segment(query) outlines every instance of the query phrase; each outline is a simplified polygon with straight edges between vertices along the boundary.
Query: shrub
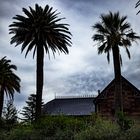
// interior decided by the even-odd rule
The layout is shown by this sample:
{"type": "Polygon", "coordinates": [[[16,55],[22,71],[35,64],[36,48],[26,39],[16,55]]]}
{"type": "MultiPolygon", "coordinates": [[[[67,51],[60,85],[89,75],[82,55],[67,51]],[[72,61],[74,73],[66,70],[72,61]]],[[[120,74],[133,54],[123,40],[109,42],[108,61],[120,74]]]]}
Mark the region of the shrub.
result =
{"type": "Polygon", "coordinates": [[[130,128],[130,129],[126,131],[121,134],[119,140],[140,140],[140,126],[138,126],[134,125],[134,126],[130,128]]]}
{"type": "Polygon", "coordinates": [[[119,129],[118,125],[115,124],[109,121],[98,119],[94,122],[96,123],[92,126],[90,126],[85,130],[84,130],[79,133],[75,135],[75,140],[112,140],[116,138],[119,134],[119,129]]]}
{"type": "Polygon", "coordinates": [[[31,130],[33,130],[32,126],[28,125],[29,126],[20,126],[19,124],[19,126],[9,132],[9,134],[6,140],[26,140],[30,139],[31,136],[33,131],[31,130]]]}
{"type": "Polygon", "coordinates": [[[71,117],[61,116],[48,116],[44,118],[39,121],[39,122],[34,124],[34,128],[37,130],[40,129],[41,131],[41,135],[43,135],[45,137],[56,138],[58,140],[62,140],[60,139],[66,140],[73,139],[74,134],[78,132],[83,129],[85,125],[83,121],[82,120],[71,117]]]}
{"type": "Polygon", "coordinates": [[[126,116],[123,112],[118,112],[117,115],[117,119],[118,117],[117,122],[119,126],[120,126],[121,130],[125,131],[129,129],[133,126],[134,122],[130,119],[127,117],[126,116]]]}
{"type": "MultiPolygon", "coordinates": [[[[13,130],[8,131],[4,128],[0,129],[0,140],[140,140],[140,126],[138,125],[133,125],[130,129],[123,131],[122,131],[117,123],[105,120],[104,120],[100,117],[98,115],[94,114],[94,115],[88,117],[78,118],[62,116],[50,116],[44,117],[39,121],[37,123],[31,124],[30,123],[25,125],[21,124],[19,124],[13,128],[11,129],[13,130]]],[[[1,119],[1,124],[5,124],[6,123],[2,120],[1,119]]]]}
{"type": "Polygon", "coordinates": [[[82,120],[71,117],[61,116],[48,116],[41,119],[41,120],[35,123],[35,121],[33,124],[19,125],[15,128],[10,131],[5,140],[70,140],[74,139],[74,135],[78,132],[80,132],[84,127],[85,126],[83,121],[82,120]]]}

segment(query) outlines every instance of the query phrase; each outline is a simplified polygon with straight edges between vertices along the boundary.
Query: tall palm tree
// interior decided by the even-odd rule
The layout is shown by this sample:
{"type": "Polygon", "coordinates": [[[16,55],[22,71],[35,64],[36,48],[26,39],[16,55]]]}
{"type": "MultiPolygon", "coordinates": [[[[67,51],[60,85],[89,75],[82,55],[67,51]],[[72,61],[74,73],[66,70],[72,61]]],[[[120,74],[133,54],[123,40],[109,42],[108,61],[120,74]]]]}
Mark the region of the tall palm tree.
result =
{"type": "Polygon", "coordinates": [[[2,113],[4,98],[4,93],[11,99],[15,98],[14,97],[14,92],[20,92],[20,79],[14,72],[14,70],[17,70],[17,67],[15,65],[11,64],[10,65],[11,61],[6,59],[6,57],[2,57],[4,58],[0,59],[0,118],[2,114],[2,113]]]}
{"type": "Polygon", "coordinates": [[[14,35],[11,39],[11,44],[16,43],[16,46],[22,44],[21,48],[21,52],[23,52],[26,47],[26,51],[25,58],[29,51],[33,50],[33,59],[36,52],[37,65],[36,88],[36,98],[37,96],[36,105],[36,120],[40,117],[41,113],[42,89],[43,91],[43,79],[44,51],[50,56],[50,49],[52,52],[54,56],[56,52],[61,53],[59,52],[63,52],[66,54],[70,53],[69,52],[67,46],[71,46],[71,33],[70,33],[68,28],[68,24],[61,24],[60,21],[65,18],[58,18],[59,13],[56,13],[58,12],[52,10],[53,8],[46,5],[44,9],[37,4],[36,4],[34,9],[30,7],[29,8],[30,10],[23,8],[23,11],[26,16],[25,17],[21,15],[16,15],[13,19],[17,20],[13,22],[10,26],[10,34],[14,34],[14,35]]]}
{"type": "Polygon", "coordinates": [[[122,47],[125,49],[128,56],[130,59],[130,53],[128,49],[132,44],[132,42],[138,40],[136,39],[140,39],[140,37],[136,35],[136,34],[131,28],[130,23],[126,22],[127,17],[125,16],[120,16],[119,12],[113,14],[112,12],[109,12],[109,14],[102,14],[100,18],[101,18],[101,21],[97,22],[93,27],[94,30],[96,30],[96,32],[93,36],[92,38],[93,40],[99,42],[97,43],[98,49],[98,54],[107,53],[107,57],[108,63],[110,60],[110,51],[112,51],[113,57],[114,68],[115,80],[116,84],[115,82],[115,111],[120,110],[122,111],[123,107],[122,106],[122,102],[121,83],[121,63],[122,63],[120,51],[120,47],[122,47]]]}

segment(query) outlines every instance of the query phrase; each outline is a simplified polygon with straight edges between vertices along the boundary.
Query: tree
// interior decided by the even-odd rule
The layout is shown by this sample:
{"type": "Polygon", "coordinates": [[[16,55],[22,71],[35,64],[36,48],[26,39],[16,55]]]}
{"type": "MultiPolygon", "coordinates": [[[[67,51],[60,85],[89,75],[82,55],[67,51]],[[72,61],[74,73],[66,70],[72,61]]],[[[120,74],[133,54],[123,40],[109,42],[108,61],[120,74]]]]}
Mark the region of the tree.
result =
{"type": "Polygon", "coordinates": [[[13,125],[13,124],[17,123],[18,116],[17,115],[17,110],[13,103],[13,100],[9,100],[3,110],[3,117],[7,124],[10,125],[10,124],[13,125]]]}
{"type": "Polygon", "coordinates": [[[2,57],[4,58],[0,59],[0,119],[2,115],[3,104],[4,100],[4,93],[7,94],[5,95],[11,99],[15,98],[14,97],[14,93],[16,92],[20,92],[20,79],[14,72],[14,70],[17,70],[17,67],[14,65],[9,63],[11,63],[11,60],[7,60],[6,57],[2,57]]]}
{"type": "MultiPolygon", "coordinates": [[[[26,102],[27,105],[23,107],[21,114],[23,115],[23,117],[22,119],[25,123],[26,122],[32,123],[35,119],[35,115],[36,103],[36,95],[35,94],[31,94],[28,98],[28,100],[26,102]]],[[[43,103],[42,101],[42,105],[43,107],[43,103]]]]}
{"type": "Polygon", "coordinates": [[[129,49],[128,49],[132,44],[133,41],[135,41],[140,38],[139,36],[136,36],[136,34],[131,28],[130,23],[126,22],[127,17],[125,16],[120,17],[120,16],[119,12],[113,14],[112,12],[109,12],[109,14],[102,14],[100,18],[101,18],[101,21],[96,23],[93,27],[94,31],[95,29],[97,33],[94,34],[92,38],[93,40],[98,42],[97,46],[98,48],[98,54],[107,53],[107,59],[109,63],[110,61],[110,51],[112,51],[113,57],[114,68],[115,80],[115,112],[119,111],[123,111],[122,101],[121,80],[121,65],[122,61],[120,51],[120,47],[124,47],[129,58],[131,58],[130,55],[129,49]]]}
{"type": "Polygon", "coordinates": [[[36,65],[36,93],[37,98],[36,103],[36,119],[40,118],[41,112],[41,103],[42,99],[43,83],[43,75],[44,55],[44,51],[50,56],[50,49],[52,52],[54,56],[56,52],[61,53],[59,52],[63,52],[66,54],[70,53],[69,52],[67,46],[71,46],[71,33],[70,33],[68,28],[68,24],[64,24],[58,23],[64,18],[58,18],[58,13],[55,12],[57,11],[52,11],[53,8],[46,5],[44,9],[40,6],[36,4],[34,9],[30,7],[29,6],[30,10],[23,8],[23,11],[26,16],[17,15],[12,18],[16,20],[10,26],[10,34],[14,34],[14,35],[11,39],[11,44],[16,43],[16,46],[22,44],[21,51],[22,53],[27,47],[27,50],[25,56],[33,49],[33,59],[36,52],[36,60],[37,58],[36,65]]]}

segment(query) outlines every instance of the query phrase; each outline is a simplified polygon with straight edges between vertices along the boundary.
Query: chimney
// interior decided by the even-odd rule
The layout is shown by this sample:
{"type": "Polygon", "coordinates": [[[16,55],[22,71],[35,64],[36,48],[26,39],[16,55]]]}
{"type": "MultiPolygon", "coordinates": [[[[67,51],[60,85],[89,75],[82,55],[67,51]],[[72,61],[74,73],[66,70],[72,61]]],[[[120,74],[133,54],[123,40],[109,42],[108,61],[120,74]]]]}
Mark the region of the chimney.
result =
{"type": "Polygon", "coordinates": [[[98,90],[98,96],[100,94],[100,90],[98,90]]]}

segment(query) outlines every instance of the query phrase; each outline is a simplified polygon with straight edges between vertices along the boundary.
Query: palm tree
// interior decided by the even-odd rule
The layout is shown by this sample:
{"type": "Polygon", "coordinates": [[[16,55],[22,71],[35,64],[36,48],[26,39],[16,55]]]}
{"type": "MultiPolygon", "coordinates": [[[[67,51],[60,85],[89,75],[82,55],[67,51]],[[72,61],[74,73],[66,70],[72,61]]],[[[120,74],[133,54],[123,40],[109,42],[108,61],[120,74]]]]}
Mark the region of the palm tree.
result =
{"type": "Polygon", "coordinates": [[[36,105],[36,120],[40,117],[41,113],[42,89],[43,91],[43,79],[44,51],[50,56],[50,49],[55,57],[56,52],[61,53],[59,52],[63,52],[66,54],[70,53],[69,52],[67,46],[71,46],[71,33],[70,33],[68,28],[68,24],[61,24],[60,21],[65,18],[58,18],[58,14],[60,14],[55,11],[52,11],[52,7],[49,7],[47,4],[44,9],[37,4],[36,4],[34,9],[33,10],[30,6],[29,8],[30,10],[23,8],[23,11],[26,16],[25,17],[21,15],[16,15],[13,19],[17,20],[11,24],[10,27],[10,34],[14,34],[14,35],[11,39],[11,44],[16,43],[16,46],[22,44],[21,51],[22,52],[27,48],[25,56],[33,49],[33,59],[36,52],[36,57],[37,61],[36,63],[37,67],[36,86],[36,98],[37,96],[36,105]]]}
{"type": "Polygon", "coordinates": [[[139,36],[136,36],[136,34],[131,28],[130,23],[126,22],[127,17],[125,16],[120,17],[120,16],[119,12],[113,14],[112,12],[109,12],[109,14],[102,14],[100,18],[101,18],[101,21],[96,23],[93,27],[94,31],[95,29],[97,33],[94,34],[92,38],[93,40],[99,42],[97,43],[98,49],[98,54],[102,54],[103,52],[107,54],[107,59],[109,63],[110,61],[110,53],[112,50],[114,67],[115,80],[116,84],[115,82],[115,112],[124,110],[123,109],[122,104],[121,81],[121,65],[122,61],[120,51],[120,47],[122,47],[125,49],[128,56],[130,59],[130,53],[128,49],[132,44],[133,41],[135,41],[140,38],[139,36]]]}
{"type": "Polygon", "coordinates": [[[4,98],[4,93],[11,99],[15,98],[14,97],[14,92],[20,92],[20,78],[15,74],[13,70],[17,70],[17,67],[14,65],[10,64],[11,62],[11,61],[6,59],[6,57],[2,57],[4,58],[0,59],[0,118],[1,118],[3,106],[4,98]]]}

